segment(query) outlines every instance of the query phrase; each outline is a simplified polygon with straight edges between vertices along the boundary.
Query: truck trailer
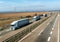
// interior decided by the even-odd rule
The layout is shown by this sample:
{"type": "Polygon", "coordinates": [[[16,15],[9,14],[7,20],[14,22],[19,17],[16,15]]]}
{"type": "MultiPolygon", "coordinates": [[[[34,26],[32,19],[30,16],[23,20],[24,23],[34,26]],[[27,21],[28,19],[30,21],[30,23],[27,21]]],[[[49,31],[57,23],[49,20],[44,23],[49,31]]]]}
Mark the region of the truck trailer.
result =
{"type": "Polygon", "coordinates": [[[29,24],[29,19],[27,18],[19,20],[16,21],[13,21],[10,25],[10,27],[11,25],[10,30],[15,30],[25,25],[29,24]]]}

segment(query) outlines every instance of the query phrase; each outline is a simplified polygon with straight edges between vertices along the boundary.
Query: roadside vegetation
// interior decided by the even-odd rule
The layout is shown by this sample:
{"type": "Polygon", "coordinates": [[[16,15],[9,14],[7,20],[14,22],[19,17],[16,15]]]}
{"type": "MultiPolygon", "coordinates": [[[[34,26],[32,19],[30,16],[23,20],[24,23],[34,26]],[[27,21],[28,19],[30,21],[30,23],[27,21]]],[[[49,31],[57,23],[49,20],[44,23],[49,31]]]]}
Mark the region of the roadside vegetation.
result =
{"type": "Polygon", "coordinates": [[[8,29],[10,27],[10,23],[14,21],[19,20],[23,18],[29,18],[31,20],[33,16],[38,15],[40,15],[48,12],[26,12],[24,13],[10,13],[0,14],[0,31],[6,29],[8,29]]]}
{"type": "Polygon", "coordinates": [[[50,17],[48,17],[44,18],[41,22],[40,20],[36,23],[35,24],[30,26],[26,29],[25,29],[18,33],[14,35],[9,38],[6,39],[5,42],[16,42],[22,38],[33,30],[42,23],[50,17]]]}

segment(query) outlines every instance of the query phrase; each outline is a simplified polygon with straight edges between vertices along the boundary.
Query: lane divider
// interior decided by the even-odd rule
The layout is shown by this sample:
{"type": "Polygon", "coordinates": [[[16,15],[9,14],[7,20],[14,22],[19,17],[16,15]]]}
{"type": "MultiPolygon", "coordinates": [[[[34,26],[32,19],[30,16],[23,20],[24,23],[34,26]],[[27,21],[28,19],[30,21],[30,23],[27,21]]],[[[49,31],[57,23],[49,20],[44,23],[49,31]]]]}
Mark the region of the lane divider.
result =
{"type": "Polygon", "coordinates": [[[51,29],[54,30],[54,28],[51,29]]]}
{"type": "Polygon", "coordinates": [[[50,35],[53,33],[51,30],[50,35]]]}
{"type": "MultiPolygon", "coordinates": [[[[30,35],[35,31],[39,28],[38,27],[39,27],[45,23],[44,21],[42,24],[35,29],[28,34],[20,40],[17,42],[20,42],[26,38],[30,35]]],[[[39,34],[40,36],[41,32],[43,32],[43,29],[39,34]]]]}
{"type": "Polygon", "coordinates": [[[28,34],[19,41],[20,42],[26,38],[30,35],[32,34],[30,33],[28,34]]]}
{"type": "Polygon", "coordinates": [[[51,38],[52,37],[48,37],[48,40],[47,41],[49,42],[51,38]]]}
{"type": "MultiPolygon", "coordinates": [[[[58,37],[57,40],[58,38],[57,42],[59,42],[59,20],[58,23],[58,37]]],[[[58,18],[60,16],[58,13],[58,18]]]]}
{"type": "MultiPolygon", "coordinates": [[[[51,35],[52,35],[54,28],[58,17],[58,15],[54,24],[51,32],[50,31],[50,35],[51,35]]],[[[49,36],[47,40],[49,42],[51,38],[52,37],[49,36]]]]}
{"type": "Polygon", "coordinates": [[[45,30],[41,30],[41,32],[37,35],[40,36],[40,34],[45,30]]]}

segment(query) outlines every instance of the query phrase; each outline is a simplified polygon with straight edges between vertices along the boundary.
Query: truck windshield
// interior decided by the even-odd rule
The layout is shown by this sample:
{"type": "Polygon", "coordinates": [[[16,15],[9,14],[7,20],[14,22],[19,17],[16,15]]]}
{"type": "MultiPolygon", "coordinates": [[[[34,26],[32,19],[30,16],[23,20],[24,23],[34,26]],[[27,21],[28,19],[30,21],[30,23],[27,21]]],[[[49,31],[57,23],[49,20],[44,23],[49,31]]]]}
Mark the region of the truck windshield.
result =
{"type": "Polygon", "coordinates": [[[12,25],[10,26],[15,26],[13,25],[12,25]]]}

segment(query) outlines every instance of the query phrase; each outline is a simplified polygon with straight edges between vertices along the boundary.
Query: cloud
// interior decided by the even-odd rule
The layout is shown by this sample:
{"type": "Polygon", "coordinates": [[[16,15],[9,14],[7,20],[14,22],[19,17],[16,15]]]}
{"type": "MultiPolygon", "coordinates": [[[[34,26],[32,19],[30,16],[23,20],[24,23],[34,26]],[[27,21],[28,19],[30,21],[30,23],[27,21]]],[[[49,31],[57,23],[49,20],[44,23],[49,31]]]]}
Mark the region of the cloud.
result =
{"type": "Polygon", "coordinates": [[[12,10],[10,11],[14,10],[15,7],[18,12],[18,10],[21,11],[29,10],[27,11],[32,10],[40,10],[47,9],[47,10],[51,8],[52,9],[53,8],[58,9],[56,8],[60,8],[60,1],[58,1],[52,0],[54,1],[50,0],[0,0],[0,10],[4,11],[5,10],[12,10]]]}

